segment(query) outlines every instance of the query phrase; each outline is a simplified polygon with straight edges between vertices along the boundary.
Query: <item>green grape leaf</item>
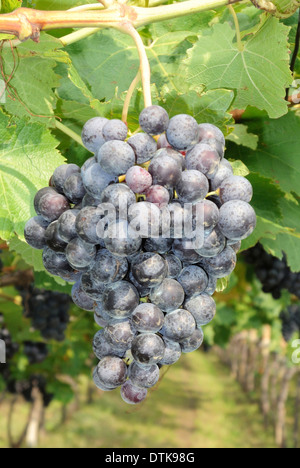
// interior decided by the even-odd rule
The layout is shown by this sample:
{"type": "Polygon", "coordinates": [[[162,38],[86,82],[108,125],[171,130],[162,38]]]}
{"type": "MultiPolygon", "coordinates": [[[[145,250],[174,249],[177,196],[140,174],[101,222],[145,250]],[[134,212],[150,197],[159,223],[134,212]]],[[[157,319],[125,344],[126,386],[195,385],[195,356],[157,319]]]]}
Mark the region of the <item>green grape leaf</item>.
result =
{"type": "Polygon", "coordinates": [[[240,124],[235,124],[233,127],[233,132],[231,133],[227,136],[227,140],[234,142],[235,144],[250,148],[250,149],[254,150],[257,148],[258,142],[258,136],[254,134],[250,133],[248,133],[248,128],[246,125],[240,124]]]}
{"type": "Polygon", "coordinates": [[[60,82],[60,78],[54,70],[57,63],[61,62],[68,63],[69,59],[67,53],[61,50],[62,46],[61,42],[53,37],[43,33],[41,36],[41,40],[38,44],[32,41],[28,41],[20,45],[12,51],[9,47],[2,49],[2,55],[3,65],[6,78],[8,82],[4,107],[8,112],[19,117],[26,116],[32,121],[38,121],[46,125],[53,125],[54,121],[54,111],[56,103],[56,99],[54,88],[58,87],[60,82]]]}
{"type": "Polygon", "coordinates": [[[250,172],[247,167],[242,161],[236,160],[234,161],[230,161],[231,165],[233,169],[234,175],[246,177],[250,172]]]}
{"type": "Polygon", "coordinates": [[[24,237],[24,225],[29,218],[35,215],[33,207],[33,200],[36,193],[39,189],[48,185],[51,176],[56,167],[64,163],[64,159],[56,149],[58,142],[45,127],[38,123],[30,123],[25,119],[11,119],[0,111],[0,192],[2,203],[0,211],[0,238],[7,240],[17,234],[22,241],[24,237]]]}
{"type": "MultiPolygon", "coordinates": [[[[83,4],[82,0],[73,1],[75,0],[23,0],[23,6],[25,7],[38,9],[43,10],[66,10],[83,4]]],[[[84,0],[84,4],[88,4],[95,3],[95,0],[84,0]]]]}
{"type": "Polygon", "coordinates": [[[0,13],[9,13],[22,6],[22,0],[2,0],[0,5],[1,5],[0,13]]]}
{"type": "Polygon", "coordinates": [[[229,142],[227,156],[242,160],[252,172],[259,172],[263,177],[272,178],[275,183],[279,185],[280,189],[285,192],[294,192],[300,195],[300,186],[299,182],[300,176],[299,156],[300,138],[300,118],[296,116],[293,112],[289,112],[288,114],[276,120],[264,119],[257,119],[247,122],[248,128],[250,132],[259,136],[259,143],[257,149],[253,150],[240,146],[235,145],[229,142]]]}
{"type": "Polygon", "coordinates": [[[280,23],[278,19],[272,17],[262,21],[262,25],[257,34],[243,41],[243,51],[239,50],[236,42],[234,42],[235,32],[228,24],[214,24],[211,35],[202,35],[194,46],[188,52],[188,58],[183,62],[182,73],[186,71],[188,82],[192,87],[205,85],[207,89],[224,88],[236,90],[236,98],[234,104],[236,108],[243,109],[250,105],[267,111],[270,117],[277,118],[287,113],[287,103],[285,99],[285,90],[292,81],[289,65],[289,58],[287,37],[289,32],[289,28],[280,23]]]}

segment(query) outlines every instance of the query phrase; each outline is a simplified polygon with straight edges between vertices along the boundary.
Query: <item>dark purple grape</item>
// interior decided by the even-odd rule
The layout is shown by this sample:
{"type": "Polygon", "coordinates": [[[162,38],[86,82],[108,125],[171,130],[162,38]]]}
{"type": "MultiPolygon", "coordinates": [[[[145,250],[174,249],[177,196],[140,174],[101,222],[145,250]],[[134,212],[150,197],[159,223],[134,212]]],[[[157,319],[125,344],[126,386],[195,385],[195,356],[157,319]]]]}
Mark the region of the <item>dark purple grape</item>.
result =
{"type": "Polygon", "coordinates": [[[150,296],[151,302],[158,306],[162,311],[166,312],[170,312],[178,308],[183,304],[185,295],[184,290],[179,282],[173,279],[166,278],[158,287],[152,290],[150,296]]]}
{"type": "Polygon", "coordinates": [[[195,119],[188,115],[183,114],[179,114],[171,119],[166,133],[168,142],[172,145],[171,146],[177,150],[186,150],[197,143],[199,140],[199,127],[195,119]]]}
{"type": "Polygon", "coordinates": [[[152,177],[154,185],[160,185],[169,188],[174,187],[178,185],[181,179],[182,175],[182,168],[180,164],[175,159],[171,157],[166,155],[162,155],[161,157],[157,157],[152,160],[148,169],[152,177]]]}
{"type": "Polygon", "coordinates": [[[82,178],[84,186],[88,194],[97,199],[99,199],[104,189],[110,184],[118,182],[117,176],[110,174],[108,174],[102,170],[99,164],[95,163],[86,169],[86,171],[82,173],[82,178]]]}
{"type": "Polygon", "coordinates": [[[151,252],[138,255],[132,263],[131,267],[132,269],[132,273],[137,282],[143,286],[147,288],[153,288],[159,285],[165,278],[167,274],[167,266],[165,260],[159,255],[151,252]]]}
{"type": "Polygon", "coordinates": [[[129,144],[123,141],[116,140],[112,140],[106,142],[99,150],[96,156],[99,163],[100,167],[105,173],[110,174],[114,176],[119,176],[126,173],[130,167],[134,166],[135,162],[135,154],[133,150],[129,144]]]}
{"type": "Polygon", "coordinates": [[[113,140],[117,140],[124,141],[127,137],[128,129],[126,124],[120,120],[118,119],[113,119],[109,121],[108,121],[103,128],[102,132],[104,137],[106,141],[113,140]]]}
{"type": "Polygon", "coordinates": [[[146,108],[141,112],[139,119],[139,123],[142,130],[151,135],[160,135],[166,131],[168,127],[169,123],[169,118],[168,114],[165,109],[157,105],[153,105],[146,108]]]}
{"type": "Polygon", "coordinates": [[[37,216],[32,218],[26,223],[24,231],[25,240],[31,247],[35,249],[40,250],[46,247],[46,243],[45,234],[47,229],[50,223],[40,216],[37,216]]]}
{"type": "Polygon", "coordinates": [[[71,292],[73,302],[80,308],[87,311],[93,311],[94,307],[94,300],[89,297],[83,290],[81,285],[81,281],[79,281],[73,285],[72,290],[72,294],[71,292]]]}
{"type": "Polygon", "coordinates": [[[63,195],[53,192],[48,192],[40,198],[38,203],[37,214],[42,216],[46,221],[52,222],[58,219],[61,215],[61,214],[70,209],[69,201],[63,195]]]}
{"type": "Polygon", "coordinates": [[[146,192],[146,200],[149,202],[154,204],[160,208],[165,207],[163,206],[169,205],[168,204],[170,200],[170,195],[168,190],[164,187],[160,185],[152,185],[146,192]]]}
{"type": "Polygon", "coordinates": [[[64,185],[64,193],[69,200],[74,204],[81,202],[86,192],[85,188],[83,184],[82,178],[80,173],[75,173],[68,177],[64,185]]]}
{"type": "Polygon", "coordinates": [[[130,317],[133,312],[139,303],[139,296],[138,292],[134,286],[130,283],[126,281],[121,281],[106,286],[103,294],[102,303],[105,311],[113,318],[121,319],[123,318],[130,317]]]}
{"type": "Polygon", "coordinates": [[[66,249],[66,256],[68,261],[73,268],[77,270],[85,271],[90,268],[91,268],[96,258],[97,251],[95,246],[91,244],[85,242],[79,238],[74,238],[68,245],[66,249]]]}
{"type": "Polygon", "coordinates": [[[165,320],[163,331],[163,336],[170,340],[180,342],[185,339],[193,335],[196,328],[195,320],[193,316],[189,311],[182,309],[178,309],[166,315],[165,320]]]}
{"type": "Polygon", "coordinates": [[[99,330],[94,337],[93,342],[93,351],[96,357],[100,360],[107,356],[115,356],[121,358],[123,358],[125,354],[124,350],[118,349],[112,346],[112,344],[108,342],[105,336],[104,331],[105,330],[99,330]]]}
{"type": "Polygon", "coordinates": [[[99,363],[97,367],[97,373],[100,380],[107,388],[114,388],[122,385],[126,381],[127,375],[127,367],[123,360],[117,357],[109,356],[105,356],[99,363]]]}
{"type": "Polygon", "coordinates": [[[123,400],[125,403],[133,405],[138,404],[145,400],[147,396],[147,389],[140,388],[135,386],[129,379],[128,381],[124,383],[121,389],[121,396],[123,400]]]}
{"type": "Polygon", "coordinates": [[[109,185],[102,193],[101,198],[100,196],[101,203],[105,203],[110,204],[115,208],[121,218],[127,219],[128,214],[128,210],[130,206],[136,203],[136,199],[135,195],[131,189],[125,184],[118,184],[114,185],[109,185]]]}
{"type": "Polygon", "coordinates": [[[214,300],[210,295],[206,294],[202,294],[195,297],[187,299],[184,306],[193,316],[196,322],[197,327],[201,327],[211,322],[214,318],[216,314],[216,304],[214,300]]]}
{"type": "Polygon", "coordinates": [[[45,268],[49,273],[62,278],[66,281],[75,282],[79,279],[79,273],[74,271],[74,270],[69,264],[64,254],[55,252],[46,246],[43,252],[43,263],[45,268]]]}
{"type": "Polygon", "coordinates": [[[137,362],[133,362],[128,369],[128,373],[130,381],[136,386],[140,388],[152,388],[158,383],[160,374],[159,368],[156,364],[148,367],[139,365],[137,362]]]}
{"type": "Polygon", "coordinates": [[[202,257],[208,258],[213,257],[214,257],[220,253],[225,249],[226,245],[226,239],[218,227],[212,231],[204,240],[203,246],[199,249],[196,249],[196,252],[202,257]]]}
{"type": "Polygon", "coordinates": [[[64,186],[67,179],[74,174],[80,174],[81,170],[80,171],[80,167],[75,164],[64,164],[55,169],[54,173],[51,180],[51,183],[59,193],[64,194],[64,186]]]}
{"type": "Polygon", "coordinates": [[[75,224],[77,234],[83,241],[94,245],[99,244],[100,240],[97,233],[97,228],[98,224],[102,217],[101,211],[94,207],[89,206],[82,209],[77,216],[75,224]]]}
{"type": "Polygon", "coordinates": [[[195,230],[199,225],[204,227],[204,233],[206,234],[211,232],[217,226],[219,219],[219,210],[217,206],[211,201],[207,200],[203,200],[192,207],[192,225],[195,230]]]}
{"type": "Polygon", "coordinates": [[[195,351],[199,349],[201,346],[203,342],[204,336],[203,332],[201,328],[197,328],[194,332],[190,337],[186,338],[180,342],[181,347],[183,353],[190,353],[195,351]]]}
{"type": "Polygon", "coordinates": [[[187,169],[192,170],[196,170],[201,172],[209,179],[213,179],[217,172],[219,168],[220,162],[220,157],[217,151],[208,145],[200,143],[194,146],[186,155],[186,161],[187,169]]]}
{"type": "Polygon", "coordinates": [[[136,163],[139,165],[144,163],[150,160],[154,157],[155,153],[157,150],[157,143],[153,137],[145,133],[139,133],[129,138],[128,143],[132,148],[135,154],[136,158],[136,163]]]}
{"type": "Polygon", "coordinates": [[[131,318],[134,327],[138,332],[143,333],[155,333],[159,331],[163,327],[164,319],[164,315],[158,307],[153,304],[149,303],[140,303],[134,311],[131,318]]]}
{"type": "Polygon", "coordinates": [[[229,161],[225,159],[223,159],[220,164],[218,170],[215,175],[213,179],[211,181],[211,189],[214,191],[218,189],[224,180],[233,175],[233,170],[231,165],[229,161]]]}
{"type": "Polygon", "coordinates": [[[133,166],[127,171],[126,178],[126,183],[129,187],[134,193],[142,194],[148,191],[152,184],[152,177],[149,172],[145,169],[141,167],[137,166],[133,166]]]}
{"type": "Polygon", "coordinates": [[[105,246],[112,254],[117,256],[126,257],[135,253],[139,251],[142,243],[142,239],[136,236],[135,231],[130,227],[126,221],[121,220],[110,224],[107,231],[107,235],[105,239],[105,246]]]}
{"type": "Polygon", "coordinates": [[[46,187],[41,189],[36,193],[34,200],[34,208],[36,213],[38,214],[38,206],[41,199],[44,195],[49,194],[57,194],[57,192],[54,188],[50,187],[46,187]]]}
{"type": "Polygon", "coordinates": [[[210,140],[214,140],[214,139],[218,141],[225,147],[225,138],[221,130],[217,127],[212,124],[206,123],[204,123],[199,125],[199,141],[201,141],[205,139],[210,140]]]}
{"type": "Polygon", "coordinates": [[[182,269],[182,263],[179,258],[178,259],[175,255],[169,254],[163,256],[167,264],[168,272],[167,271],[167,276],[168,278],[177,279],[177,278],[180,273],[182,269]]]}
{"type": "Polygon", "coordinates": [[[115,348],[126,351],[126,350],[131,348],[132,342],[136,334],[136,333],[130,321],[128,320],[123,320],[115,323],[111,323],[107,325],[104,331],[104,335],[108,343],[112,345],[115,348]]]}
{"type": "Polygon", "coordinates": [[[186,239],[175,239],[172,249],[175,256],[176,256],[183,262],[194,264],[198,263],[200,261],[200,257],[196,251],[192,248],[193,244],[192,240],[186,239]]]}
{"type": "Polygon", "coordinates": [[[144,333],[134,338],[136,339],[133,340],[131,351],[134,358],[139,364],[148,366],[156,364],[162,360],[164,356],[165,348],[163,341],[158,335],[148,333],[144,333]]]}
{"type": "Polygon", "coordinates": [[[51,248],[53,251],[58,252],[65,252],[67,245],[67,244],[60,236],[58,230],[58,221],[53,221],[47,228],[45,234],[45,238],[47,246],[51,248]]]}
{"type": "Polygon", "coordinates": [[[208,274],[213,276],[217,278],[223,278],[228,276],[232,273],[235,268],[237,259],[236,254],[232,248],[228,246],[221,253],[214,257],[208,258],[203,259],[202,263],[205,270],[208,274]]]}
{"type": "Polygon", "coordinates": [[[178,195],[179,201],[183,203],[197,203],[205,198],[209,191],[209,184],[207,178],[200,172],[196,170],[187,170],[182,173],[182,177],[180,181],[176,186],[176,191],[178,195]]]}
{"type": "Polygon", "coordinates": [[[242,240],[250,236],[254,230],[256,226],[256,215],[254,210],[247,202],[237,200],[233,200],[226,203],[222,206],[220,210],[220,214],[219,227],[224,236],[231,240],[235,240],[237,241],[242,240]]]}
{"type": "Polygon", "coordinates": [[[241,200],[248,203],[250,202],[253,196],[253,189],[251,183],[245,178],[240,176],[236,176],[232,175],[232,176],[225,179],[220,186],[220,197],[222,204],[232,200],[241,200]]]}
{"type": "Polygon", "coordinates": [[[178,281],[182,286],[186,295],[189,297],[192,297],[201,293],[204,292],[208,285],[208,277],[205,271],[200,267],[193,265],[184,268],[178,277],[178,281]]]}
{"type": "Polygon", "coordinates": [[[95,117],[86,122],[83,128],[82,135],[82,140],[85,147],[90,151],[94,153],[106,142],[103,135],[103,128],[109,120],[102,117],[95,117]]]}
{"type": "Polygon", "coordinates": [[[80,210],[74,209],[66,211],[62,214],[58,220],[58,234],[63,241],[67,243],[68,243],[77,236],[76,225],[76,218],[80,212],[80,210]]]}
{"type": "Polygon", "coordinates": [[[102,301],[103,295],[105,288],[106,285],[97,280],[92,274],[93,273],[89,271],[89,272],[84,273],[81,278],[81,288],[87,296],[91,299],[95,301],[100,302],[102,301]]]}
{"type": "Polygon", "coordinates": [[[117,282],[123,279],[126,275],[128,271],[128,261],[124,258],[117,257],[113,255],[106,249],[101,249],[97,254],[96,260],[93,266],[92,275],[99,281],[103,283],[112,283],[117,282]]]}

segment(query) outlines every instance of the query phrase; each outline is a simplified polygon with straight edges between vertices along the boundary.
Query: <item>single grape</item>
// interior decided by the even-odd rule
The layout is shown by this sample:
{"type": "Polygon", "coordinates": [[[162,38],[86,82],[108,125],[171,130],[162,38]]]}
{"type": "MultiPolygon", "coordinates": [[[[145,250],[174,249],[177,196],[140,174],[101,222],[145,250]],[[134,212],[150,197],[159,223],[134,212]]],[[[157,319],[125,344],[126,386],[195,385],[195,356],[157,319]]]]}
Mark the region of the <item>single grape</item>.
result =
{"type": "Polygon", "coordinates": [[[208,274],[213,276],[217,278],[223,278],[230,275],[234,271],[236,264],[237,259],[236,254],[231,247],[226,247],[221,253],[214,257],[208,258],[203,259],[202,263],[205,270],[208,274]]]}
{"type": "Polygon", "coordinates": [[[180,342],[181,347],[183,353],[190,353],[195,351],[199,349],[201,346],[203,342],[204,336],[203,332],[201,328],[197,328],[194,332],[190,337],[186,338],[180,342]]]}
{"type": "Polygon", "coordinates": [[[96,387],[101,390],[107,392],[105,391],[110,392],[119,387],[115,386],[117,387],[109,387],[105,386],[103,382],[100,379],[98,373],[97,368],[95,368],[93,374],[93,380],[96,387]]]}
{"type": "Polygon", "coordinates": [[[209,200],[204,200],[194,205],[193,204],[192,213],[192,225],[195,230],[203,225],[204,229],[204,234],[206,235],[213,231],[217,225],[219,221],[219,210],[217,206],[213,202],[209,200]]]}
{"type": "Polygon", "coordinates": [[[195,297],[187,299],[184,306],[193,316],[196,322],[198,328],[208,324],[213,320],[216,314],[216,304],[213,298],[209,294],[204,293],[195,297]]]}
{"type": "Polygon", "coordinates": [[[162,311],[166,312],[170,312],[178,308],[183,304],[185,295],[184,290],[179,282],[173,279],[166,278],[158,287],[152,290],[150,296],[151,302],[159,307],[162,311]]]}
{"type": "Polygon", "coordinates": [[[79,238],[74,238],[68,245],[66,249],[66,255],[67,259],[70,264],[74,269],[79,270],[85,271],[93,266],[96,256],[97,251],[95,246],[91,244],[85,242],[79,238]]]}
{"type": "Polygon", "coordinates": [[[225,138],[221,130],[217,127],[209,123],[199,124],[199,141],[203,141],[201,140],[206,139],[210,140],[210,139],[219,141],[224,147],[225,145],[225,138]]]}
{"type": "Polygon", "coordinates": [[[106,327],[104,331],[104,335],[108,343],[112,345],[113,347],[124,350],[124,352],[131,347],[131,345],[136,333],[129,320],[123,320],[115,323],[111,323],[106,327]]]}
{"type": "Polygon", "coordinates": [[[156,252],[160,254],[164,254],[170,251],[172,247],[173,241],[174,240],[166,238],[160,237],[162,238],[158,238],[150,239],[152,238],[146,239],[146,240],[144,244],[144,250],[148,252],[156,252]]]}
{"type": "Polygon", "coordinates": [[[219,227],[224,236],[229,239],[238,241],[246,238],[250,236],[254,230],[256,226],[256,217],[254,209],[247,203],[243,201],[235,200],[231,200],[223,205],[220,209],[220,214],[219,227]]]}
{"type": "Polygon", "coordinates": [[[193,316],[189,311],[182,309],[178,309],[166,315],[165,320],[163,331],[163,336],[170,340],[180,342],[186,338],[192,336],[196,328],[195,320],[193,316]]]}
{"type": "Polygon", "coordinates": [[[156,364],[162,360],[164,356],[165,348],[163,341],[159,336],[154,334],[148,333],[143,333],[145,334],[138,335],[133,341],[131,350],[133,357],[139,364],[148,366],[156,364]]]}
{"type": "Polygon", "coordinates": [[[99,330],[95,335],[93,341],[93,350],[96,357],[100,360],[107,356],[115,356],[121,358],[123,358],[125,353],[124,350],[118,349],[111,345],[107,340],[105,336],[104,330],[99,330]]]}
{"type": "Polygon", "coordinates": [[[65,252],[67,245],[67,244],[60,236],[58,230],[58,221],[53,221],[47,228],[45,234],[45,238],[47,246],[51,248],[53,251],[58,252],[65,252]]]}
{"type": "Polygon", "coordinates": [[[126,173],[130,167],[134,166],[135,162],[135,155],[133,150],[129,144],[123,141],[116,140],[112,140],[106,142],[99,150],[96,156],[101,169],[105,172],[114,176],[119,176],[126,173]]]}
{"type": "Polygon", "coordinates": [[[103,283],[110,283],[117,282],[123,279],[126,275],[128,271],[128,262],[126,258],[122,258],[112,255],[109,251],[105,249],[101,249],[97,254],[95,262],[93,266],[92,275],[99,281],[103,283]]]}
{"type": "Polygon", "coordinates": [[[102,132],[105,140],[107,141],[112,140],[117,140],[124,141],[127,137],[128,129],[126,124],[120,120],[118,119],[113,119],[109,121],[108,121],[103,128],[102,132]]]}
{"type": "Polygon", "coordinates": [[[161,185],[167,188],[175,187],[180,182],[182,175],[182,169],[180,164],[173,158],[169,156],[165,155],[158,158],[154,158],[151,162],[148,170],[152,177],[154,185],[161,185]]]}
{"type": "Polygon", "coordinates": [[[139,119],[139,123],[142,130],[151,135],[160,135],[166,131],[168,127],[169,123],[169,118],[168,114],[165,109],[157,105],[153,105],[146,108],[141,112],[139,119]]]}
{"type": "Polygon", "coordinates": [[[60,237],[64,242],[68,243],[77,236],[76,225],[76,219],[80,212],[80,210],[74,209],[66,211],[62,214],[58,220],[58,225],[57,230],[60,237]]]}
{"type": "Polygon", "coordinates": [[[199,127],[195,119],[188,115],[183,114],[179,114],[172,118],[171,119],[166,133],[168,141],[171,145],[171,146],[177,150],[186,150],[197,143],[199,140],[199,127]]]}
{"type": "Polygon", "coordinates": [[[160,374],[159,367],[155,364],[149,367],[141,366],[136,362],[133,362],[130,366],[128,370],[129,379],[134,385],[140,388],[152,388],[158,383],[160,374]]]}
{"type": "Polygon", "coordinates": [[[219,254],[225,249],[226,245],[226,239],[218,227],[212,231],[204,240],[203,246],[199,249],[196,249],[196,252],[202,257],[208,258],[210,257],[214,257],[219,254]]]}
{"type": "Polygon", "coordinates": [[[153,159],[160,158],[164,156],[166,156],[170,157],[180,164],[182,170],[186,170],[185,159],[181,153],[170,147],[166,147],[168,148],[163,148],[158,150],[155,154],[153,159]]]}
{"type": "Polygon", "coordinates": [[[165,345],[165,353],[164,358],[160,361],[159,365],[167,365],[167,366],[175,364],[180,358],[182,354],[181,347],[179,343],[168,339],[166,337],[162,337],[165,345]]]}
{"type": "Polygon", "coordinates": [[[202,172],[209,179],[213,179],[217,172],[219,168],[220,162],[220,157],[217,151],[208,145],[200,143],[194,146],[191,150],[187,152],[186,157],[186,163],[187,169],[192,170],[196,170],[202,172]]]}
{"type": "Polygon", "coordinates": [[[168,278],[177,279],[178,276],[182,270],[182,263],[179,258],[172,254],[168,254],[163,256],[167,264],[167,276],[168,278]]]}
{"type": "Polygon", "coordinates": [[[84,273],[81,278],[81,288],[87,296],[97,302],[101,302],[103,297],[104,290],[106,285],[97,280],[94,276],[93,276],[91,271],[84,273]]]}
{"type": "Polygon", "coordinates": [[[114,185],[109,185],[102,193],[101,198],[100,196],[101,203],[108,203],[112,205],[116,210],[121,218],[127,219],[128,212],[128,208],[132,205],[136,203],[136,199],[135,195],[131,189],[125,184],[118,184],[114,185]]]}
{"type": "Polygon", "coordinates": [[[80,173],[75,173],[68,177],[64,185],[64,193],[69,200],[74,204],[81,202],[86,192],[85,188],[83,184],[82,178],[80,173]]]}
{"type": "Polygon", "coordinates": [[[121,389],[121,396],[124,402],[128,404],[135,405],[140,403],[146,399],[147,395],[147,389],[136,387],[129,379],[128,381],[124,383],[121,389]]]}
{"type": "Polygon", "coordinates": [[[140,202],[131,205],[128,214],[128,218],[130,223],[130,227],[134,230],[136,236],[143,238],[157,238],[160,233],[160,214],[161,216],[160,210],[157,206],[148,202],[140,202]]]}
{"type": "Polygon", "coordinates": [[[160,185],[153,185],[145,192],[147,201],[154,204],[160,208],[164,206],[169,205],[168,204],[170,200],[170,195],[168,190],[164,187],[160,185]]]}
{"type": "Polygon", "coordinates": [[[167,274],[167,266],[165,261],[160,255],[153,253],[148,252],[138,255],[132,263],[131,267],[132,269],[132,273],[136,280],[138,282],[143,286],[148,288],[152,288],[158,286],[165,278],[167,274]]]}
{"type": "Polygon", "coordinates": [[[81,170],[80,167],[75,164],[64,164],[55,169],[54,173],[52,177],[51,182],[52,185],[59,193],[64,194],[64,186],[67,179],[72,175],[76,174],[80,174],[81,170]]]}
{"type": "Polygon", "coordinates": [[[97,367],[97,373],[101,382],[108,388],[114,388],[122,385],[126,381],[127,375],[127,367],[123,360],[117,357],[109,356],[105,356],[99,363],[97,367]]]}
{"type": "Polygon", "coordinates": [[[49,194],[57,194],[57,192],[54,188],[50,187],[46,187],[44,188],[39,190],[36,194],[34,200],[34,208],[36,213],[38,214],[38,206],[41,199],[44,195],[49,194]]]}
{"type": "Polygon", "coordinates": [[[253,196],[253,189],[251,184],[246,178],[239,176],[235,176],[233,175],[223,181],[220,187],[220,198],[223,203],[233,200],[241,200],[248,203],[250,202],[253,196]]]}
{"type": "Polygon", "coordinates": [[[126,257],[135,253],[140,249],[142,243],[142,239],[136,236],[135,232],[131,228],[126,221],[120,220],[119,221],[111,223],[107,231],[107,236],[105,239],[105,246],[112,254],[117,256],[126,257]]]}
{"type": "Polygon", "coordinates": [[[24,231],[25,240],[31,247],[35,249],[40,250],[46,247],[46,243],[45,234],[47,229],[50,223],[40,216],[37,216],[32,218],[26,223],[24,231]]]}
{"type": "Polygon", "coordinates": [[[201,172],[194,170],[187,170],[182,173],[182,177],[180,181],[176,186],[176,191],[178,195],[179,201],[183,203],[197,203],[205,198],[209,191],[209,184],[207,179],[201,172]]]}
{"type": "Polygon", "coordinates": [[[182,286],[186,295],[189,297],[192,297],[201,293],[204,292],[208,285],[208,278],[206,272],[200,267],[193,265],[184,268],[178,277],[178,281],[182,286]]]}
{"type": "Polygon", "coordinates": [[[159,331],[163,327],[164,319],[164,315],[162,311],[158,307],[153,304],[149,303],[140,303],[134,311],[131,318],[134,327],[138,332],[143,333],[155,333],[159,331]]]}
{"type": "Polygon", "coordinates": [[[223,182],[223,181],[229,177],[233,176],[233,170],[231,165],[229,161],[225,159],[223,159],[220,164],[218,170],[215,175],[213,179],[211,181],[211,187],[212,191],[214,191],[218,189],[223,182]]]}
{"type": "Polygon", "coordinates": [[[79,237],[85,242],[95,245],[99,243],[99,238],[97,232],[97,228],[98,224],[102,217],[101,212],[97,208],[88,206],[82,209],[79,213],[76,218],[75,227],[76,225],[76,231],[79,237]]]}
{"type": "Polygon", "coordinates": [[[152,177],[150,173],[145,169],[141,167],[137,166],[133,166],[127,171],[126,178],[126,183],[133,192],[141,194],[147,192],[150,188],[152,184],[152,177]]]}
{"type": "Polygon", "coordinates": [[[81,281],[78,281],[73,285],[71,294],[73,302],[80,308],[87,311],[91,311],[94,310],[94,300],[89,297],[83,290],[81,285],[81,281]]]}
{"type": "Polygon", "coordinates": [[[82,178],[84,186],[88,194],[97,199],[99,199],[104,189],[110,184],[118,182],[118,177],[111,174],[108,174],[103,171],[98,163],[95,163],[88,168],[83,174],[82,172],[82,178]]]}
{"type": "Polygon", "coordinates": [[[150,160],[154,157],[155,153],[157,150],[157,143],[153,137],[145,133],[139,133],[132,136],[128,139],[128,143],[132,148],[135,154],[136,158],[136,163],[139,165],[144,163],[150,160]]]}
{"type": "Polygon", "coordinates": [[[52,192],[48,192],[40,198],[37,209],[37,214],[42,216],[46,221],[52,222],[58,219],[61,215],[61,214],[70,209],[69,201],[63,195],[56,193],[52,192]]]}
{"type": "Polygon", "coordinates": [[[90,151],[94,153],[106,142],[103,135],[103,128],[109,120],[102,117],[95,117],[86,122],[83,128],[82,135],[82,140],[85,147],[90,151]]]}
{"type": "Polygon", "coordinates": [[[122,319],[130,316],[138,305],[139,303],[139,296],[138,292],[134,286],[126,281],[120,281],[106,286],[103,295],[102,303],[105,311],[113,318],[122,319]]]}
{"type": "Polygon", "coordinates": [[[173,243],[172,249],[175,256],[176,256],[183,262],[189,263],[191,264],[195,264],[199,262],[200,258],[199,254],[192,248],[191,249],[193,243],[188,239],[176,239],[173,243]]]}

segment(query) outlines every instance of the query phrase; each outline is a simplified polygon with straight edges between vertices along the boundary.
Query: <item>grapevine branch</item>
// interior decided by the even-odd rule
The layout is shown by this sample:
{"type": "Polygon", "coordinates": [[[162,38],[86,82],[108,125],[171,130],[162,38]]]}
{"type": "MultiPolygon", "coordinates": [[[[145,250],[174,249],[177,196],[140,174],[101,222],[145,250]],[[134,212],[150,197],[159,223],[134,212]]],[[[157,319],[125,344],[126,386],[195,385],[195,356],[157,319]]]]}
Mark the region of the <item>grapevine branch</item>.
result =
{"type": "Polygon", "coordinates": [[[29,39],[39,40],[40,32],[50,30],[64,28],[94,28],[109,27],[118,28],[124,23],[129,22],[135,28],[144,26],[151,23],[184,16],[203,11],[239,2],[239,0],[189,0],[184,2],[147,8],[131,6],[114,2],[108,8],[104,9],[91,10],[87,8],[83,11],[74,10],[68,11],[44,11],[25,8],[18,9],[11,13],[0,15],[0,33],[11,34],[16,36],[22,41],[29,39]]]}

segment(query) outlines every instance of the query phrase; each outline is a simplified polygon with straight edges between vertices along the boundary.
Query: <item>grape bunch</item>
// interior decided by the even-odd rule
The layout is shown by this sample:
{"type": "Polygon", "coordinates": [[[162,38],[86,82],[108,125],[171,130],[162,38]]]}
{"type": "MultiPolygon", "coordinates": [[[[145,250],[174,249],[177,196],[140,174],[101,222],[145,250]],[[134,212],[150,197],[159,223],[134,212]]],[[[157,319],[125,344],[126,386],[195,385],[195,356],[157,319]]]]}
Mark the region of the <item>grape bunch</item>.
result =
{"type": "MultiPolygon", "coordinates": [[[[20,291],[24,309],[24,315],[32,320],[32,327],[40,331],[42,337],[47,340],[52,339],[59,342],[64,340],[65,336],[64,334],[69,322],[69,310],[71,302],[70,297],[66,294],[50,291],[40,290],[32,286],[27,289],[20,291]]],[[[32,343],[32,351],[29,351],[30,343],[25,350],[25,354],[29,355],[33,352],[36,358],[40,359],[43,355],[45,359],[47,355],[46,349],[42,343],[32,343]],[[37,348],[33,350],[35,344],[35,347],[39,345],[40,349],[37,348]],[[26,351],[28,348],[28,354],[26,351]]],[[[39,359],[37,362],[41,362],[39,359]]]]}
{"type": "Polygon", "coordinates": [[[72,296],[74,303],[82,309],[94,312],[95,319],[101,330],[96,334],[93,345],[95,354],[100,361],[94,372],[94,380],[97,388],[108,391],[121,387],[121,396],[128,404],[138,404],[146,398],[148,390],[159,381],[160,367],[176,363],[182,354],[197,350],[203,342],[203,327],[215,317],[216,305],[212,297],[216,289],[218,279],[230,275],[236,266],[237,253],[243,240],[252,233],[256,225],[256,215],[250,203],[253,193],[252,187],[247,179],[234,175],[231,165],[224,157],[225,141],[222,131],[210,124],[199,124],[190,115],[178,115],[170,119],[166,111],[157,105],[145,108],[140,115],[141,132],[128,136],[128,128],[121,120],[97,117],[88,121],[83,128],[82,140],[87,149],[95,154],[80,168],[74,164],[63,165],[56,169],[48,187],[41,189],[35,196],[34,205],[37,216],[28,221],[25,228],[25,237],[29,245],[37,249],[43,249],[43,260],[46,271],[73,283],[72,296]]]}
{"type": "Polygon", "coordinates": [[[300,273],[293,273],[287,265],[286,256],[281,260],[267,253],[261,245],[258,244],[244,253],[244,257],[246,262],[254,266],[255,273],[263,286],[263,291],[267,293],[271,293],[275,299],[279,299],[281,296],[282,290],[286,289],[286,290],[300,298],[300,273]]]}
{"type": "Polygon", "coordinates": [[[293,337],[295,333],[300,333],[300,306],[297,304],[293,304],[280,314],[280,318],[282,323],[282,334],[286,342],[290,341],[292,337],[293,337]]]}
{"type": "Polygon", "coordinates": [[[26,402],[33,403],[33,389],[37,387],[42,396],[44,407],[48,407],[52,400],[54,395],[46,391],[47,382],[44,376],[40,375],[31,375],[27,380],[23,380],[17,381],[13,379],[10,379],[7,384],[7,391],[14,395],[22,395],[26,402]]]}
{"type": "Polygon", "coordinates": [[[23,343],[24,345],[24,353],[28,359],[30,365],[34,364],[41,363],[47,358],[48,354],[48,349],[46,344],[41,342],[33,342],[28,340],[23,343]]]}

